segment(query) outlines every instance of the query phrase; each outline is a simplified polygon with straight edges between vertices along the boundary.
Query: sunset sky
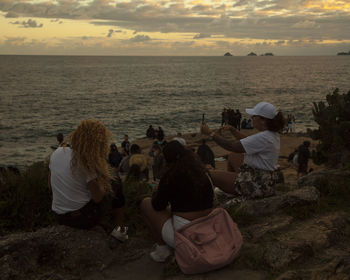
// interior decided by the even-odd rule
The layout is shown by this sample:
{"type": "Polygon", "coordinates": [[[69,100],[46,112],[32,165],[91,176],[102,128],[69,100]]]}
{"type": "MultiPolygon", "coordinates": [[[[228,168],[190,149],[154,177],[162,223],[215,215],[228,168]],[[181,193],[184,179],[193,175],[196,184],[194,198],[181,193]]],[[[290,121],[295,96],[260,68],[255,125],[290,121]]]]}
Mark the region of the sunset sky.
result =
{"type": "Polygon", "coordinates": [[[47,0],[0,0],[0,54],[46,54],[69,55],[199,55],[220,56],[228,51],[235,55],[245,55],[252,51],[258,54],[272,52],[276,55],[334,55],[338,52],[350,50],[350,0],[235,0],[231,1],[213,0],[193,1],[181,0],[139,0],[135,1],[111,0],[47,0]]]}

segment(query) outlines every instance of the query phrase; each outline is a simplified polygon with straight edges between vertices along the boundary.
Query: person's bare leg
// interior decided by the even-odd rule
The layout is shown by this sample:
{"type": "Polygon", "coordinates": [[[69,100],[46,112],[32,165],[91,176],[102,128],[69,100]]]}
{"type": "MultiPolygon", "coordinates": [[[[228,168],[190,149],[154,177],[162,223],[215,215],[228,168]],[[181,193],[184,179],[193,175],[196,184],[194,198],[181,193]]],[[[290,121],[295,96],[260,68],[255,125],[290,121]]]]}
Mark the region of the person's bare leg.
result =
{"type": "Polygon", "coordinates": [[[122,231],[124,231],[124,207],[120,207],[122,208],[117,208],[113,209],[113,214],[116,226],[120,226],[122,231]]]}
{"type": "Polygon", "coordinates": [[[232,172],[238,172],[238,171],[240,167],[243,163],[244,159],[244,154],[240,153],[231,153],[230,155],[229,153],[227,164],[227,171],[232,172]]]}
{"type": "Polygon", "coordinates": [[[234,188],[234,184],[238,173],[234,172],[231,172],[214,170],[209,172],[213,181],[214,186],[219,188],[225,192],[228,193],[232,194],[237,195],[237,194],[234,188]]]}
{"type": "Polygon", "coordinates": [[[160,245],[165,245],[165,243],[162,238],[162,229],[165,222],[171,217],[171,213],[169,209],[168,209],[161,211],[155,211],[151,203],[151,198],[146,198],[141,202],[140,206],[141,212],[147,225],[149,228],[156,242],[160,245]]]}

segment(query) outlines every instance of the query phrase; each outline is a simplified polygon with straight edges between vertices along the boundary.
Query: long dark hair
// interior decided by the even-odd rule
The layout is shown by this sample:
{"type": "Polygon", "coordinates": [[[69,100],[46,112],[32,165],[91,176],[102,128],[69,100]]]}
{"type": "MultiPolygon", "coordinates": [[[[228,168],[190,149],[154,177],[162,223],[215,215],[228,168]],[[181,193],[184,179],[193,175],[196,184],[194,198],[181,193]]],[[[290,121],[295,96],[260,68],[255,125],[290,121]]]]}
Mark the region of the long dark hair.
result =
{"type": "Polygon", "coordinates": [[[187,149],[181,144],[177,141],[170,141],[163,149],[163,153],[167,164],[167,168],[163,177],[161,178],[164,180],[169,180],[170,183],[177,176],[185,176],[191,182],[194,187],[203,185],[207,184],[208,180],[206,173],[207,171],[205,167],[202,163],[199,157],[191,150],[187,149]]]}
{"type": "Polygon", "coordinates": [[[279,111],[276,116],[272,119],[264,118],[266,122],[267,129],[274,132],[281,132],[286,125],[286,120],[281,111],[279,111]]]}

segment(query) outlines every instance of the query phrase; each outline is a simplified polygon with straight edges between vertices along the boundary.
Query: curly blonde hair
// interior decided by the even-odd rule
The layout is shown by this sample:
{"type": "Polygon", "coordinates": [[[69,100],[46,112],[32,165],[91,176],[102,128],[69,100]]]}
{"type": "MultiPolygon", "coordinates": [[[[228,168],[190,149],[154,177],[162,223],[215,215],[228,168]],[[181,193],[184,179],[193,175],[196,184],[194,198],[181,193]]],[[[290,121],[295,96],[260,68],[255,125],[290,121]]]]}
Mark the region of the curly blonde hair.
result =
{"type": "Polygon", "coordinates": [[[73,152],[71,163],[72,171],[75,168],[81,169],[92,175],[96,175],[96,179],[99,186],[107,190],[111,190],[111,176],[108,164],[106,159],[107,159],[109,152],[109,143],[112,135],[108,129],[98,120],[87,119],[82,121],[78,127],[67,137],[67,139],[73,152]]]}

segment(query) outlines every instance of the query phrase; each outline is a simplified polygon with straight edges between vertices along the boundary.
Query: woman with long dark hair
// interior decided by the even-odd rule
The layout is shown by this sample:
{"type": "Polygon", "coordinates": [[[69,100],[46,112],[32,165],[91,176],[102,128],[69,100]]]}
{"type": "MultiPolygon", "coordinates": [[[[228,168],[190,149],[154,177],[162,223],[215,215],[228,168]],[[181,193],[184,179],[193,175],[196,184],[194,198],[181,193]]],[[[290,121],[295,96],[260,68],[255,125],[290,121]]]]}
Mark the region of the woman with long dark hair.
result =
{"type": "Polygon", "coordinates": [[[193,220],[207,215],[212,211],[213,205],[213,191],[211,183],[205,168],[196,154],[192,151],[187,149],[177,141],[171,141],[163,148],[164,157],[167,165],[166,170],[154,192],[152,198],[147,198],[142,201],[141,206],[141,211],[148,226],[157,244],[155,249],[150,255],[153,260],[159,262],[163,262],[171,253],[170,247],[174,247],[174,227],[176,231],[193,220]]]}

